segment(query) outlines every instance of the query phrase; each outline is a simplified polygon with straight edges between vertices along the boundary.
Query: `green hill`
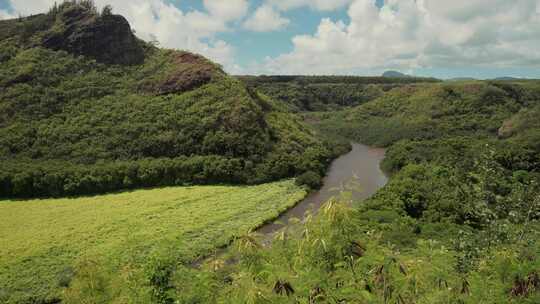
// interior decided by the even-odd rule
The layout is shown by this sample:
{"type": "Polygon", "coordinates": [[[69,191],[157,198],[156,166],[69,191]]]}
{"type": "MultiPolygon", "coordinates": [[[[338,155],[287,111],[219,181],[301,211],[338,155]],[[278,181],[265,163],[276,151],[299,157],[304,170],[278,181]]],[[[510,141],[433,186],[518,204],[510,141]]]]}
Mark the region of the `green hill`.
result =
{"type": "Polygon", "coordinates": [[[382,77],[391,78],[408,78],[412,77],[412,76],[402,73],[398,71],[395,71],[391,70],[389,71],[385,71],[382,75],[382,77]]]}
{"type": "Polygon", "coordinates": [[[402,139],[433,139],[452,136],[473,136],[495,137],[503,122],[521,110],[536,106],[540,98],[540,86],[538,82],[527,82],[509,83],[472,81],[474,82],[451,82],[432,84],[409,85],[396,88],[376,99],[347,111],[323,115],[322,125],[335,132],[345,132],[351,137],[359,141],[378,146],[388,146],[402,139]]]}
{"type": "Polygon", "coordinates": [[[124,17],[112,14],[108,8],[99,13],[90,1],[77,1],[55,6],[50,13],[0,22],[0,197],[73,195],[94,193],[145,186],[216,183],[258,183],[297,175],[309,170],[322,174],[331,154],[319,139],[293,115],[287,113],[284,106],[248,89],[243,83],[227,75],[220,66],[198,55],[182,51],[159,49],[136,38],[124,17]]]}

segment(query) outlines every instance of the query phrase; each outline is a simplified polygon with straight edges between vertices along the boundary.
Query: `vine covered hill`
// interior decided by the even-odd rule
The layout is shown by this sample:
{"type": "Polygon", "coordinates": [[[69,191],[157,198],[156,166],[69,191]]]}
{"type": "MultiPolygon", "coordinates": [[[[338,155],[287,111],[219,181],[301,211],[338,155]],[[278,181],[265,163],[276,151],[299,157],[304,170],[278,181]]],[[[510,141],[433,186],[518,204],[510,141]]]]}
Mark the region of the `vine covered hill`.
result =
{"type": "Polygon", "coordinates": [[[91,1],[72,1],[54,7],[46,14],[0,22],[0,197],[56,196],[98,193],[112,190],[165,185],[219,183],[256,183],[274,180],[312,171],[322,174],[331,155],[330,150],[303,124],[293,115],[287,113],[284,106],[247,88],[243,83],[227,75],[220,66],[198,55],[182,51],[160,49],[135,37],[125,19],[112,13],[108,7],[99,13],[91,1]]]}

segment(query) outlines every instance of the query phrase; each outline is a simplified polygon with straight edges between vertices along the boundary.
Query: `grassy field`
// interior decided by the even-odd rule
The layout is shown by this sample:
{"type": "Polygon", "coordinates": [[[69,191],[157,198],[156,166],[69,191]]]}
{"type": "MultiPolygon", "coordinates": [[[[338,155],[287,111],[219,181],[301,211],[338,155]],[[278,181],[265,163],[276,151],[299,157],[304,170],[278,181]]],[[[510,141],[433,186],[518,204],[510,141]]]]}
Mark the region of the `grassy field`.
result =
{"type": "Polygon", "coordinates": [[[305,196],[305,190],[296,186],[291,180],[256,186],[210,186],[176,187],[128,192],[90,197],[20,201],[0,201],[0,302],[15,303],[59,298],[62,287],[68,285],[77,271],[77,263],[89,259],[113,272],[130,263],[138,267],[150,257],[165,248],[173,248],[179,260],[190,261],[199,255],[207,253],[217,246],[224,245],[232,238],[260,225],[294,204],[305,196]]]}

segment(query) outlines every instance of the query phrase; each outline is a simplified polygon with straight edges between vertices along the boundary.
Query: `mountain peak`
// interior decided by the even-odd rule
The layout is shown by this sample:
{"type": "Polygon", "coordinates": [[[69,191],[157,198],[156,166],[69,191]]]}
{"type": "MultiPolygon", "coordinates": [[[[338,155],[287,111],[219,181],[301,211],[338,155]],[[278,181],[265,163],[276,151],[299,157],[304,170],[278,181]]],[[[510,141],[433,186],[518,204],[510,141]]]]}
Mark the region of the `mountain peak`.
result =
{"type": "Polygon", "coordinates": [[[382,75],[382,77],[393,78],[408,78],[412,77],[412,76],[396,71],[391,70],[389,71],[385,71],[382,75]]]}
{"type": "Polygon", "coordinates": [[[101,63],[130,65],[143,63],[144,57],[143,42],[135,37],[128,22],[123,16],[112,14],[110,7],[106,7],[100,14],[91,2],[80,2],[74,1],[55,6],[47,13],[28,17],[2,21],[2,28],[0,32],[0,40],[14,38],[23,46],[30,47],[40,46],[55,50],[63,50],[75,55],[81,55],[92,58],[101,63]]]}

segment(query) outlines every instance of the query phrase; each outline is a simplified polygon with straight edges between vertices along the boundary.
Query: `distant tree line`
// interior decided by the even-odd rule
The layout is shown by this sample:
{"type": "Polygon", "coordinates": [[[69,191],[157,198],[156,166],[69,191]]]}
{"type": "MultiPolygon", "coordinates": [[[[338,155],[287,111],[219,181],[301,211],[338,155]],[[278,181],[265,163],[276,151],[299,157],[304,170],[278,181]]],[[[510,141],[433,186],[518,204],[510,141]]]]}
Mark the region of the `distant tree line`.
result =
{"type": "Polygon", "coordinates": [[[320,84],[324,83],[347,84],[398,84],[425,83],[440,82],[440,80],[433,78],[412,77],[404,78],[397,78],[362,76],[312,76],[290,75],[276,75],[248,76],[240,75],[236,77],[249,84],[286,83],[294,82],[298,84],[320,84]]]}
{"type": "Polygon", "coordinates": [[[421,83],[428,83],[437,82],[438,80],[430,78],[397,78],[375,77],[343,76],[236,76],[241,80],[245,82],[249,87],[257,90],[273,98],[284,102],[291,106],[292,111],[327,111],[336,110],[346,107],[356,106],[379,97],[389,90],[400,86],[421,83]]]}

